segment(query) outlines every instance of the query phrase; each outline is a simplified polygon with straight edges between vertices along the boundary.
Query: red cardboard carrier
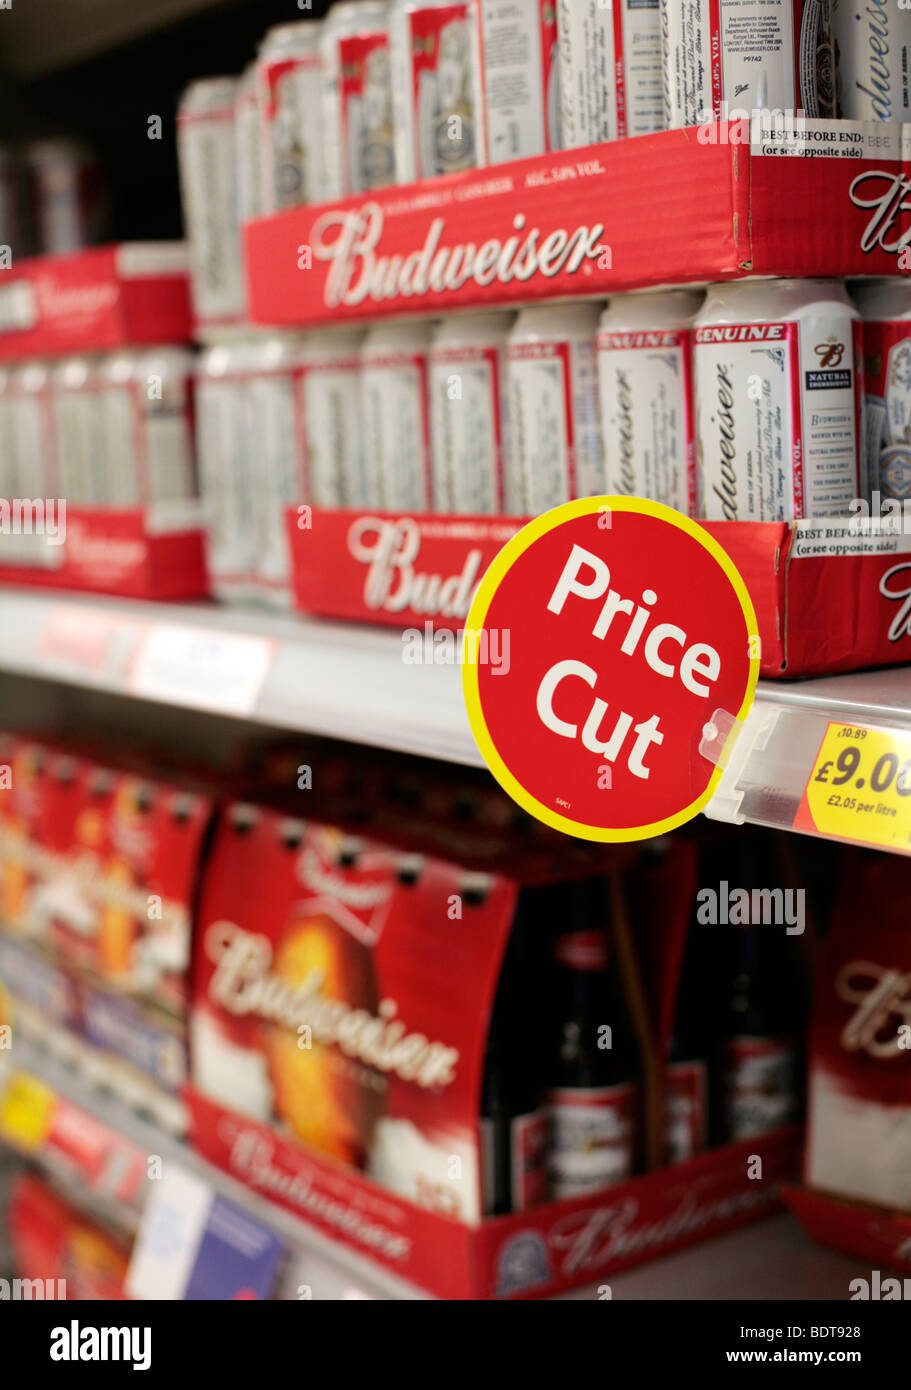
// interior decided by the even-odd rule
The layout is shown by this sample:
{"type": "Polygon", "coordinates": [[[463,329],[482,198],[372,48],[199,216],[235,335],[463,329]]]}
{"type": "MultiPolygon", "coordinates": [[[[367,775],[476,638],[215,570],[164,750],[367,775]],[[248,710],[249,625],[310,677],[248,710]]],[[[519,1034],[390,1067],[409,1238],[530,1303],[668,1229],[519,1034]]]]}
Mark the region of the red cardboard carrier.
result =
{"type": "MultiPolygon", "coordinates": [[[[811,676],[903,662],[911,655],[911,535],[875,534],[835,519],[791,523],[702,522],[728,552],[747,584],[757,615],[762,645],[761,674],[767,678],[811,676]]],[[[287,513],[296,607],[319,616],[404,628],[459,628],[465,621],[476,586],[499,549],[525,524],[525,519],[476,516],[419,515],[313,508],[308,529],[301,529],[297,508],[287,513]]]]}
{"type": "MultiPolygon", "coordinates": [[[[60,541],[39,526],[31,533],[10,535],[0,531],[0,583],[66,589],[152,600],[196,599],[208,595],[204,531],[200,525],[188,523],[179,529],[160,531],[151,527],[149,514],[143,509],[66,508],[64,527],[61,513],[60,541]]],[[[21,505],[42,508],[46,504],[40,499],[21,505]]]]}
{"type": "MultiPolygon", "coordinates": [[[[816,977],[814,1007],[809,1039],[808,1116],[803,1185],[788,1188],[786,1203],[816,1241],[871,1262],[873,1274],[879,1266],[911,1272],[911,1184],[909,1180],[908,1116],[911,1109],[911,1054],[906,1039],[911,983],[905,867],[899,857],[844,848],[836,903],[816,977]]],[[[867,1297],[896,1297],[883,1291],[867,1297]]]]}
{"type": "MultiPolygon", "coordinates": [[[[482,1217],[480,1096],[491,1007],[518,898],[518,883],[350,837],[327,826],[291,821],[263,808],[235,806],[223,819],[208,866],[198,913],[191,1033],[191,1138],[199,1152],[227,1172],[402,1279],[448,1299],[540,1296],[571,1288],[766,1215],[778,1205],[777,1181],[794,1173],[799,1131],[789,1128],[702,1154],[691,1162],[653,1172],[592,1195],[546,1203],[494,1219],[482,1217]]],[[[672,949],[690,917],[686,901],[665,939],[672,949]]],[[[678,976],[670,948],[661,972],[678,976]]]]}
{"type": "Polygon", "coordinates": [[[296,208],[249,224],[245,230],[250,312],[255,323],[293,325],[510,305],[545,299],[594,296],[647,287],[716,281],[746,276],[883,276],[902,272],[896,256],[911,237],[911,217],[905,196],[910,168],[901,124],[805,120],[796,131],[768,135],[739,121],[662,132],[536,157],[348,198],[334,205],[296,208]]]}
{"type": "Polygon", "coordinates": [[[187,251],[181,242],[121,243],[67,254],[16,261],[9,269],[0,270],[0,359],[7,360],[57,356],[76,352],[103,352],[127,346],[187,342],[192,338],[187,251]]]}

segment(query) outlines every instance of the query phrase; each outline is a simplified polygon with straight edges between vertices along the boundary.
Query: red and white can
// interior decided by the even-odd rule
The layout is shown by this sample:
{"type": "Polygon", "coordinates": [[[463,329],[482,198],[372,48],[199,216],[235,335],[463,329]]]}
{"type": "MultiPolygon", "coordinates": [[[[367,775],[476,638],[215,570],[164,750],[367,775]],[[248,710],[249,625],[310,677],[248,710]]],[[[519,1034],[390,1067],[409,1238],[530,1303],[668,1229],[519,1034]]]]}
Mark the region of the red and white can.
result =
{"type": "Polygon", "coordinates": [[[321,96],[320,22],[306,20],[277,26],[268,30],[260,46],[256,60],[260,125],[263,212],[267,214],[297,205],[318,203],[323,200],[325,184],[322,143],[321,96]]]}
{"type": "Polygon", "coordinates": [[[52,376],[56,451],[58,460],[61,494],[71,506],[102,507],[109,505],[109,475],[100,399],[99,359],[86,355],[63,359],[54,370],[52,376]]]}
{"type": "Polygon", "coordinates": [[[453,315],[441,323],[434,335],[429,361],[429,386],[431,406],[433,509],[438,512],[488,515],[510,510],[505,497],[504,468],[508,447],[508,393],[506,387],[506,345],[513,318],[508,312],[453,315]]]}
{"type": "Polygon", "coordinates": [[[208,567],[214,595],[229,601],[248,601],[259,593],[257,567],[260,532],[257,522],[256,484],[252,464],[254,453],[254,427],[249,382],[255,358],[250,340],[227,331],[212,342],[199,357],[196,378],[196,430],[200,488],[207,533],[208,567]]]}
{"type": "Polygon", "coordinates": [[[59,480],[56,453],[51,368],[48,363],[35,360],[23,364],[9,373],[8,389],[13,418],[13,452],[19,463],[20,488],[25,486],[45,497],[58,496],[59,480]]]}
{"type": "Polygon", "coordinates": [[[105,237],[107,209],[103,175],[99,162],[89,149],[76,141],[61,139],[36,141],[26,148],[24,156],[28,203],[32,226],[32,237],[36,254],[66,254],[100,242],[105,237]]]}
{"type": "Polygon", "coordinates": [[[468,3],[450,3],[446,0],[394,0],[390,20],[390,49],[395,130],[396,183],[404,184],[478,166],[483,145],[476,65],[476,47],[472,39],[468,3]]]}
{"type": "Polygon", "coordinates": [[[322,111],[326,178],[324,196],[329,201],[395,183],[395,153],[393,107],[389,46],[389,4],[384,0],[345,0],[332,6],[324,23],[320,45],[322,65],[322,111]]]}
{"type": "Polygon", "coordinates": [[[158,526],[186,523],[197,494],[191,412],[194,357],[187,349],[173,345],[150,349],[126,349],[103,359],[98,366],[99,400],[104,457],[107,469],[106,496],[110,507],[149,507],[158,526]]]}
{"type": "Polygon", "coordinates": [[[834,106],[831,0],[697,0],[661,0],[665,114],[667,128],[677,128],[762,112],[800,113],[807,117],[830,117],[834,106]]]}
{"type": "Polygon", "coordinates": [[[183,219],[189,244],[192,294],[196,319],[205,324],[231,323],[244,316],[245,294],[238,219],[236,141],[234,112],[239,82],[231,76],[194,82],[184,93],[178,111],[178,149],[183,219]]]}
{"type": "Polygon", "coordinates": [[[250,64],[243,72],[237,86],[234,109],[234,140],[236,160],[236,178],[238,209],[238,220],[242,224],[262,215],[263,209],[260,157],[260,124],[256,64],[250,64]]]}
{"type": "Polygon", "coordinates": [[[848,516],[850,502],[867,494],[861,431],[863,375],[860,316],[840,280],[807,279],[738,282],[711,286],[693,325],[697,448],[704,513],[708,520],[788,521],[805,517],[848,516]]]}
{"type": "Polygon", "coordinates": [[[511,454],[506,481],[507,507],[521,514],[538,514],[573,498],[599,494],[605,490],[595,343],[600,307],[596,302],[529,307],[521,312],[508,338],[507,359],[509,385],[511,454]]]}
{"type": "Polygon", "coordinates": [[[258,534],[257,574],[262,599],[275,606],[284,607],[291,605],[290,562],[285,518],[288,507],[306,500],[302,405],[299,386],[302,370],[301,338],[296,335],[276,332],[249,344],[250,373],[248,383],[253,432],[253,452],[250,463],[254,475],[255,509],[252,519],[258,534]]]}
{"type": "Polygon", "coordinates": [[[484,142],[479,155],[479,164],[493,164],[561,149],[560,100],[560,76],[557,52],[557,17],[555,0],[472,0],[470,14],[478,86],[477,107],[483,114],[484,142]]]}
{"type": "Polygon", "coordinates": [[[864,380],[865,401],[864,428],[870,488],[879,492],[881,497],[902,500],[911,497],[911,286],[904,276],[861,283],[853,288],[853,296],[863,320],[864,380]]]}
{"type": "Polygon", "coordinates": [[[611,494],[636,496],[660,502],[691,516],[699,515],[692,388],[691,323],[701,303],[701,294],[683,289],[615,296],[601,317],[597,341],[601,415],[607,490],[611,494]]]}
{"type": "Polygon", "coordinates": [[[379,324],[368,332],[361,351],[361,388],[368,505],[384,509],[423,512],[431,509],[428,359],[433,327],[427,322],[416,322],[379,324]]]}
{"type": "Polygon", "coordinates": [[[306,456],[306,489],[304,499],[317,507],[366,506],[369,500],[365,472],[361,417],[361,350],[364,335],[359,329],[322,330],[305,336],[300,350],[304,367],[301,384],[306,456]]]}
{"type": "Polygon", "coordinates": [[[837,112],[842,118],[869,121],[907,122],[911,111],[911,10],[888,0],[871,0],[865,5],[839,0],[832,0],[834,38],[837,63],[837,112]]]}
{"type": "Polygon", "coordinates": [[[563,144],[567,149],[659,130],[664,127],[663,63],[659,0],[615,0],[604,5],[603,0],[558,0],[558,14],[563,144]]]}
{"type": "Polygon", "coordinates": [[[15,424],[15,410],[12,385],[13,374],[10,368],[0,365],[0,498],[9,499],[20,496],[19,485],[18,454],[15,424]]]}

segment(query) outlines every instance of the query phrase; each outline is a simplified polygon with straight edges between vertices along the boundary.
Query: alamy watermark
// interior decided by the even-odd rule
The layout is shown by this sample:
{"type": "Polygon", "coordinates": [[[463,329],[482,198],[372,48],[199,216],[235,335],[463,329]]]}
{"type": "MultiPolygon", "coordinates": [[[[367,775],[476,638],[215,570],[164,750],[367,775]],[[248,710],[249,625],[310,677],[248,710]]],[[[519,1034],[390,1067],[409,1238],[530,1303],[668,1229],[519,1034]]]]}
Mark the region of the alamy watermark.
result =
{"type": "Polygon", "coordinates": [[[453,631],[435,628],[433,622],[425,621],[423,630],[416,628],[405,629],[402,634],[403,647],[402,656],[404,664],[421,665],[459,665],[468,664],[490,666],[493,675],[506,675],[510,668],[510,629],[485,628],[481,629],[464,628],[453,631]]]}
{"type": "Polygon", "coordinates": [[[11,1280],[0,1278],[0,1301],[66,1301],[67,1295],[65,1279],[27,1279],[15,1278],[11,1280]]]}
{"type": "Polygon", "coordinates": [[[721,880],[717,889],[708,887],[699,889],[696,896],[697,907],[696,920],[700,925],[762,925],[785,926],[788,935],[802,935],[805,929],[805,890],[774,888],[731,888],[727,881],[721,880]]]}
{"type": "Polygon", "coordinates": [[[718,115],[704,108],[698,113],[697,138],[701,144],[750,144],[752,131],[757,128],[759,138],[787,144],[798,144],[807,131],[803,110],[794,111],[771,108],[740,108],[721,101],[718,115]]]}
{"type": "Polygon", "coordinates": [[[891,536],[911,534],[911,500],[902,501],[882,494],[879,490],[873,490],[869,500],[865,498],[855,498],[850,501],[848,529],[852,535],[891,536]]]}
{"type": "Polygon", "coordinates": [[[67,504],[64,498],[55,499],[0,498],[0,536],[40,535],[45,537],[49,545],[61,546],[65,543],[67,504]]]}

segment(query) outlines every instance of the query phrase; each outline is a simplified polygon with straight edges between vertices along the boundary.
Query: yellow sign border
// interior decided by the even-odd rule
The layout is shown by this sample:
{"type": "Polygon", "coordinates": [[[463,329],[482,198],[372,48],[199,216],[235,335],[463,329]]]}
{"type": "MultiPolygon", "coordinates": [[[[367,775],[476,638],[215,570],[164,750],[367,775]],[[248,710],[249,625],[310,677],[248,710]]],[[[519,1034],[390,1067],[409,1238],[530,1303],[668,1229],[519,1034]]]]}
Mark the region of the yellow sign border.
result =
{"type": "MultiPolygon", "coordinates": [[[[540,538],[565,522],[602,511],[639,513],[673,524],[696,540],[717,562],[733,587],[746,621],[748,639],[756,638],[757,655],[750,658],[750,668],[745,695],[735,718],[742,722],[752,705],[759,673],[760,656],[755,612],[746,584],[727,552],[699,523],[663,504],[633,497],[599,496],[566,502],[532,520],[504,545],[490,565],[480,583],[464,626],[470,631],[480,632],[500,583],[515,561],[540,538]]],[[[695,817],[711,799],[724,768],[717,766],[704,792],[679,813],[642,826],[617,829],[583,824],[552,810],[528,792],[506,766],[491,737],[481,708],[477,659],[464,661],[462,671],[463,694],[472,734],[490,772],[514,801],[535,818],[564,833],[586,840],[617,843],[649,838],[668,832],[695,817]]]]}

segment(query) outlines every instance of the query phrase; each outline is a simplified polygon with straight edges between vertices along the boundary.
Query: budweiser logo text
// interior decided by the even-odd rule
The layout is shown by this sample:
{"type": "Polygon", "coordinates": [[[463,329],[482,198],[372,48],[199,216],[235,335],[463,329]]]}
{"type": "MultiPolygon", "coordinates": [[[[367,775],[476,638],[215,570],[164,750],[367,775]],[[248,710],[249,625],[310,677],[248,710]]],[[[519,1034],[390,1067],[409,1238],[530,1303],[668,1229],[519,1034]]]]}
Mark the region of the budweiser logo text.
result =
{"type": "Polygon", "coordinates": [[[911,581],[911,563],[906,562],[893,566],[880,579],[879,590],[883,597],[901,602],[901,606],[888,628],[888,641],[895,642],[906,636],[911,636],[911,581]],[[898,576],[902,577],[898,585],[893,582],[898,576]]]}
{"type": "Polygon", "coordinates": [[[902,232],[899,223],[900,216],[911,211],[911,205],[905,197],[911,189],[911,180],[899,173],[874,170],[861,174],[853,180],[849,191],[851,200],[857,207],[871,209],[873,213],[861,237],[861,248],[866,254],[878,245],[887,253],[897,253],[911,242],[911,228],[902,232]]]}
{"type": "Polygon", "coordinates": [[[717,399],[718,405],[716,419],[719,432],[719,448],[721,460],[721,486],[715,485],[714,492],[721,502],[724,520],[738,520],[737,479],[734,463],[736,456],[734,414],[734,395],[731,377],[723,364],[719,363],[717,367],[717,399]]]}
{"type": "Polygon", "coordinates": [[[229,1012],[239,1016],[252,1015],[294,1030],[310,1027],[314,1043],[337,1045],[345,1055],[355,1057],[382,1072],[390,1072],[423,1088],[442,1088],[453,1082],[459,1050],[416,1033],[407,1033],[405,1023],[396,1017],[397,1003],[389,998],[379,1001],[378,1018],[322,993],[326,972],[314,967],[302,984],[294,984],[271,972],[272,946],[265,937],[247,932],[229,921],[215,921],[206,932],[206,952],[217,967],[208,986],[211,999],[229,1012]]]}
{"type": "Polygon", "coordinates": [[[418,524],[411,518],[386,521],[373,517],[362,517],[352,524],[348,533],[349,552],[357,560],[369,566],[364,588],[364,601],[368,608],[399,612],[409,609],[416,612],[458,617],[467,616],[475,587],[480,577],[482,552],[477,549],[468,550],[461,573],[447,577],[416,571],[414,563],[420,553],[421,537],[418,524]]]}
{"type": "Polygon", "coordinates": [[[482,287],[498,283],[525,282],[540,274],[550,279],[564,270],[574,274],[585,261],[598,261],[606,248],[600,245],[604,224],[581,225],[572,230],[558,228],[546,233],[536,226],[525,231],[525,214],[518,213],[511,221],[516,234],[503,240],[492,238],[477,246],[473,243],[441,244],[446,226],[444,218],[433,219],[422,248],[407,254],[377,255],[384,228],[384,214],[380,205],[370,201],[357,210],[327,212],[315,222],[312,235],[313,253],[317,259],[331,263],[324,290],[325,303],[332,308],[400,298],[457,292],[470,281],[482,287]]]}
{"type": "Polygon", "coordinates": [[[863,1051],[876,1059],[886,1059],[908,1054],[911,1049],[911,975],[870,962],[854,961],[842,968],[836,978],[836,993],[840,999],[857,1007],[840,1033],[842,1045],[849,1052],[863,1051]]]}

